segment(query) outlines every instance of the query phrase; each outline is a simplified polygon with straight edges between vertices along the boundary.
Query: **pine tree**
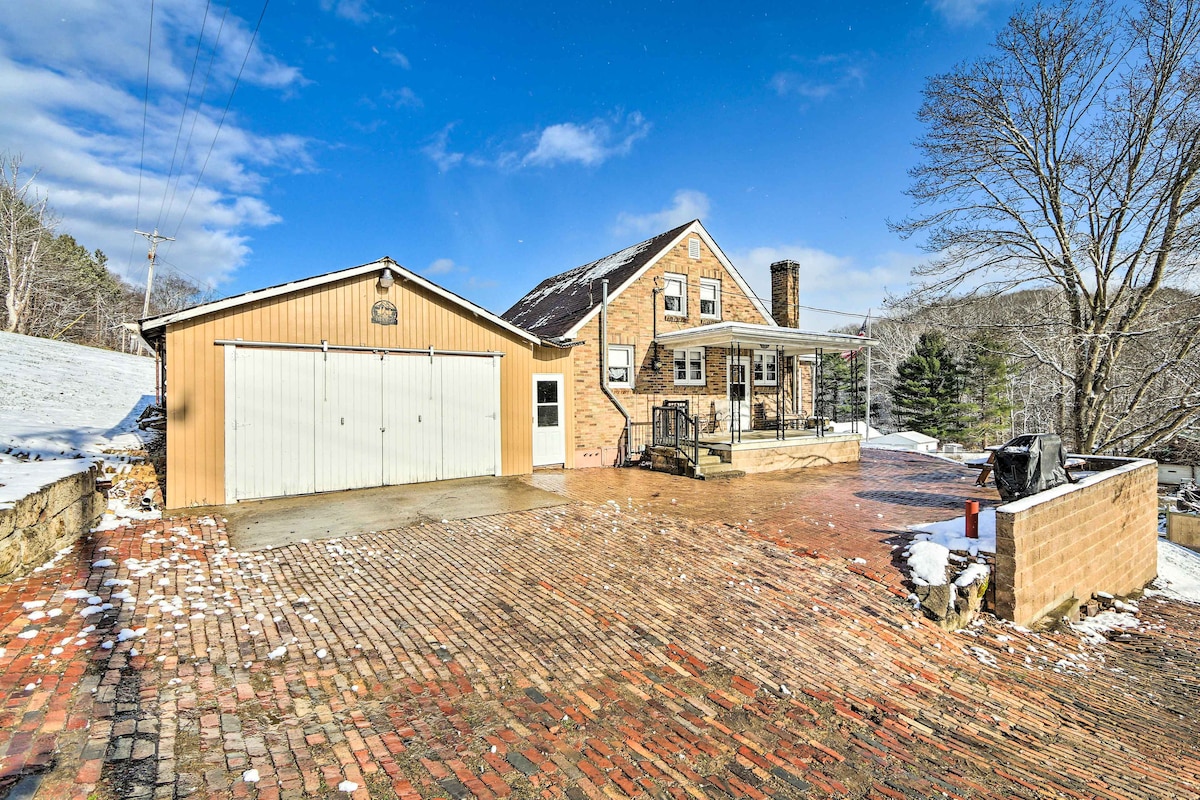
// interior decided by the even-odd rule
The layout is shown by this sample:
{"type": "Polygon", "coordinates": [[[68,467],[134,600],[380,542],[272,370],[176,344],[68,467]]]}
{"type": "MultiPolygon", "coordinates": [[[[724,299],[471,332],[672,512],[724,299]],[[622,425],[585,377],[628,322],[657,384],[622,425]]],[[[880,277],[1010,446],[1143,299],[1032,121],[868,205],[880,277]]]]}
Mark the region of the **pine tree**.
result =
{"type": "Polygon", "coordinates": [[[971,342],[963,367],[966,389],[970,412],[966,433],[969,440],[982,448],[1008,438],[1011,433],[1009,415],[1013,408],[1008,391],[1009,366],[998,341],[992,335],[982,334],[971,342]]]}
{"type": "Polygon", "coordinates": [[[963,380],[961,369],[947,346],[945,338],[940,332],[932,331],[921,335],[914,352],[898,366],[896,379],[891,390],[895,416],[901,424],[913,430],[941,439],[955,437],[963,431],[963,415],[967,409],[961,400],[963,380]]]}

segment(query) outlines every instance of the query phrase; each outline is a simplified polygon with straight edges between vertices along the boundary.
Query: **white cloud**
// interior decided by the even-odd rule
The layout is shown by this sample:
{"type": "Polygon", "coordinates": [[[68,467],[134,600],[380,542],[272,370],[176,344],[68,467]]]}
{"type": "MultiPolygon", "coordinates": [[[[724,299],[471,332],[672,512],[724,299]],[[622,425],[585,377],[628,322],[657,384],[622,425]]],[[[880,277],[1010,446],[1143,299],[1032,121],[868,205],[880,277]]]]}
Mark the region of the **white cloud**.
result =
{"type": "MultiPolygon", "coordinates": [[[[166,235],[178,234],[176,243],[159,249],[164,259],[202,280],[217,283],[242,264],[249,252],[246,230],[279,221],[259,195],[270,171],[311,169],[310,142],[292,135],[263,136],[250,131],[234,112],[226,118],[214,145],[212,138],[253,34],[246,21],[230,14],[225,20],[201,106],[200,88],[221,18],[209,11],[197,73],[183,127],[179,126],[205,6],[198,0],[156,6],[149,103],[146,108],[144,166],[140,180],[148,15],[114,14],[106,5],[77,0],[51,4],[16,4],[7,10],[6,24],[0,28],[0,136],[4,147],[22,155],[27,168],[40,168],[39,183],[62,218],[61,231],[72,234],[83,246],[105,250],[115,271],[125,272],[132,246],[136,254],[127,277],[143,281],[145,241],[131,233],[136,224],[146,231],[158,223],[166,235]],[[202,180],[192,196],[197,177],[207,158],[202,180]]],[[[290,92],[305,82],[299,71],[263,51],[261,38],[248,58],[242,84],[290,92]]]]}
{"type": "Polygon", "coordinates": [[[434,260],[425,271],[425,275],[443,275],[452,273],[461,269],[452,259],[446,258],[441,258],[434,260]]]}
{"type": "Polygon", "coordinates": [[[629,233],[645,234],[662,232],[695,219],[702,219],[709,213],[710,201],[707,195],[697,190],[679,189],[674,193],[671,205],[661,210],[644,214],[619,213],[613,234],[622,235],[629,233]]]}
{"type": "Polygon", "coordinates": [[[449,134],[456,124],[452,123],[443,128],[421,151],[435,163],[440,171],[445,172],[462,162],[465,154],[461,152],[457,152],[449,150],[449,134]]]}
{"type": "Polygon", "coordinates": [[[982,20],[988,6],[997,4],[998,0],[928,0],[928,4],[949,23],[953,25],[972,25],[982,20]]]}
{"type": "Polygon", "coordinates": [[[522,165],[552,166],[558,164],[575,162],[588,166],[599,164],[611,157],[628,154],[635,142],[647,135],[651,126],[640,113],[634,112],[624,117],[619,114],[607,119],[599,118],[584,124],[568,122],[551,125],[531,134],[526,138],[536,139],[536,145],[519,160],[522,165]]]}
{"type": "Polygon", "coordinates": [[[385,90],[381,94],[382,100],[394,108],[422,108],[424,104],[420,97],[409,87],[400,87],[402,88],[385,90]]]}
{"type": "Polygon", "coordinates": [[[371,47],[372,51],[388,62],[407,70],[411,68],[410,62],[406,55],[393,48],[388,48],[382,51],[375,47],[371,47]]]}
{"type": "Polygon", "coordinates": [[[378,12],[374,10],[366,0],[320,0],[320,6],[323,11],[331,12],[339,17],[358,24],[364,24],[380,16],[378,12]]]}
{"type": "Polygon", "coordinates": [[[861,88],[865,83],[867,72],[864,59],[854,54],[837,54],[797,60],[798,68],[777,72],[770,80],[771,87],[781,96],[795,95],[813,101],[818,101],[847,90],[861,88]]]}
{"type": "Polygon", "coordinates": [[[811,330],[828,330],[860,322],[857,318],[871,310],[878,314],[888,293],[903,290],[910,280],[911,269],[926,259],[918,254],[888,252],[878,255],[866,263],[802,244],[763,246],[729,254],[734,264],[750,284],[753,292],[764,300],[769,308],[771,295],[770,264],[783,260],[794,260],[800,264],[800,305],[840,312],[850,315],[824,314],[805,309],[800,309],[800,327],[811,330]]]}
{"type": "Polygon", "coordinates": [[[595,167],[612,157],[628,154],[635,143],[649,133],[651,125],[638,111],[625,115],[617,113],[607,118],[598,118],[583,124],[570,122],[553,124],[527,133],[496,150],[470,153],[449,150],[449,134],[457,123],[452,123],[441,130],[421,151],[444,172],[463,162],[479,167],[491,167],[507,170],[574,163],[595,167]]]}

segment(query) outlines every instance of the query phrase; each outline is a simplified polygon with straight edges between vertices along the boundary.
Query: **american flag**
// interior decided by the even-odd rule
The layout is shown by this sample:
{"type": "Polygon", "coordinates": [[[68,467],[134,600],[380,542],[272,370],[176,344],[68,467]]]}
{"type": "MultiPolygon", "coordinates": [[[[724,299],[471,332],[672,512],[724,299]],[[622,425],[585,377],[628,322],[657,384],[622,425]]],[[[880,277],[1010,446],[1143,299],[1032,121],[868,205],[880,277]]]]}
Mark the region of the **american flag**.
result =
{"type": "MultiPolygon", "coordinates": [[[[841,353],[841,357],[848,361],[857,356],[863,349],[862,347],[841,353]]],[[[857,337],[864,338],[867,336],[868,320],[866,317],[856,335],[857,337]]]]}

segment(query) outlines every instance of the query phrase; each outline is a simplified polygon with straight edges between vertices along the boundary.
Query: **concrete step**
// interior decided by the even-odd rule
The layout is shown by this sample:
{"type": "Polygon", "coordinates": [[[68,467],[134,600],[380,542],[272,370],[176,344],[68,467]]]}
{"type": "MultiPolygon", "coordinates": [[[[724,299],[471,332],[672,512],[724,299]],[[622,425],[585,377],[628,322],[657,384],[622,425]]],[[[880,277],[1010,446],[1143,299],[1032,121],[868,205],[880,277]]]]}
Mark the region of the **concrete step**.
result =
{"type": "Polygon", "coordinates": [[[722,463],[720,456],[710,454],[699,456],[698,463],[700,467],[708,467],[708,466],[722,463]]]}
{"type": "Polygon", "coordinates": [[[694,477],[705,480],[719,480],[736,478],[745,476],[745,472],[728,464],[720,464],[698,468],[694,477]]]}

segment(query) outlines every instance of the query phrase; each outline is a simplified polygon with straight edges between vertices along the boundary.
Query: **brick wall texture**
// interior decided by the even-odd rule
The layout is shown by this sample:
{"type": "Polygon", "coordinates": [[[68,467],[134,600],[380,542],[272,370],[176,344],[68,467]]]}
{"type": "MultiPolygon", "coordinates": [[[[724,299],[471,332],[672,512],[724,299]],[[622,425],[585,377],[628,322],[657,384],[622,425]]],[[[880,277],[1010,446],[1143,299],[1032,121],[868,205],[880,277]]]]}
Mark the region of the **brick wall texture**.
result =
{"type": "MultiPolygon", "coordinates": [[[[704,386],[678,386],[674,384],[673,349],[659,347],[657,356],[661,364],[657,370],[653,367],[655,315],[659,334],[719,321],[700,317],[700,278],[713,278],[721,281],[721,321],[769,323],[701,239],[701,258],[689,258],[687,236],[609,303],[608,338],[610,345],[632,345],[636,370],[633,389],[612,389],[635,422],[651,422],[651,408],[669,399],[689,399],[691,414],[700,414],[702,425],[726,402],[728,350],[709,348],[706,353],[704,386]],[[661,286],[664,273],[687,275],[686,317],[664,313],[662,296],[653,296],[656,278],[661,286]]],[[[586,342],[573,350],[573,375],[575,404],[574,441],[576,467],[611,465],[615,459],[625,421],[600,388],[600,322],[598,314],[582,328],[576,338],[586,342]]],[[[751,387],[751,408],[760,402],[766,414],[774,416],[776,405],[776,386],[751,387]]],[[[811,366],[801,363],[801,403],[804,415],[811,413],[811,366]]],[[[791,369],[784,369],[785,410],[791,410],[793,381],[791,369]]]]}
{"type": "Polygon", "coordinates": [[[1167,529],[1169,541],[1200,552],[1200,516],[1188,513],[1168,512],[1167,517],[1167,529]]]}
{"type": "Polygon", "coordinates": [[[1032,623],[1073,597],[1084,603],[1099,591],[1123,596],[1142,588],[1157,575],[1157,470],[1154,462],[1147,462],[1133,470],[1119,473],[1014,513],[997,507],[996,599],[998,615],[1024,626],[1032,623]]]}

